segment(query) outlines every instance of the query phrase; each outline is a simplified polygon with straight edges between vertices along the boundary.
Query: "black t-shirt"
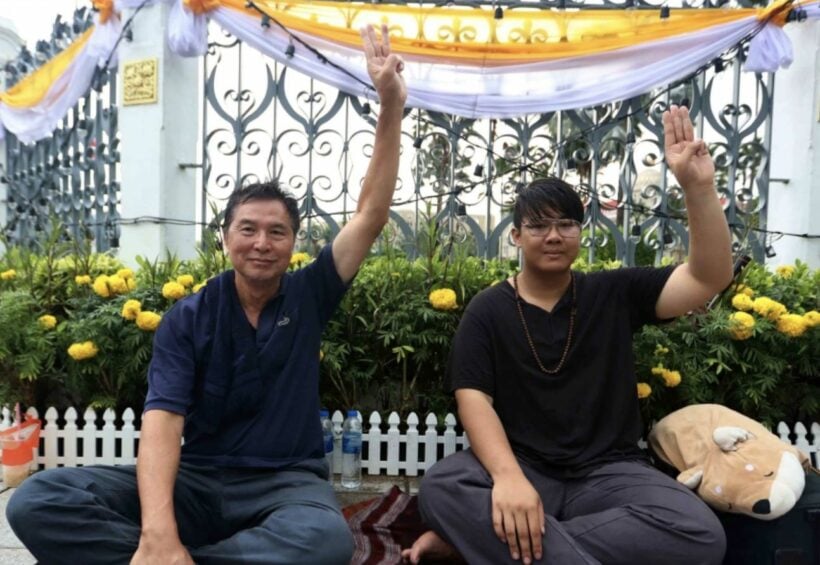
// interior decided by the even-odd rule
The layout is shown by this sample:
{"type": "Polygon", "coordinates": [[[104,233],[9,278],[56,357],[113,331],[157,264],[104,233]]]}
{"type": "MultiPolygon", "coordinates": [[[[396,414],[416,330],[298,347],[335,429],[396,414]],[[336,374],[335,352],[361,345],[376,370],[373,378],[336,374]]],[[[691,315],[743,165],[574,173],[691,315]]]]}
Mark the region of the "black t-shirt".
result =
{"type": "MultiPolygon", "coordinates": [[[[515,302],[514,288],[506,281],[478,293],[468,305],[455,337],[449,364],[452,389],[476,389],[490,395],[515,454],[549,475],[560,477],[582,476],[603,462],[642,457],[637,445],[642,428],[637,395],[631,335],[645,324],[659,322],[655,314],[655,306],[659,295],[674,267],[661,268],[628,268],[585,274],[576,272],[577,308],[573,341],[564,368],[551,376],[540,371],[525,335],[515,302]]],[[[558,364],[566,343],[571,306],[571,286],[550,313],[523,300],[522,307],[529,331],[543,365],[550,370],[558,364]]]]}

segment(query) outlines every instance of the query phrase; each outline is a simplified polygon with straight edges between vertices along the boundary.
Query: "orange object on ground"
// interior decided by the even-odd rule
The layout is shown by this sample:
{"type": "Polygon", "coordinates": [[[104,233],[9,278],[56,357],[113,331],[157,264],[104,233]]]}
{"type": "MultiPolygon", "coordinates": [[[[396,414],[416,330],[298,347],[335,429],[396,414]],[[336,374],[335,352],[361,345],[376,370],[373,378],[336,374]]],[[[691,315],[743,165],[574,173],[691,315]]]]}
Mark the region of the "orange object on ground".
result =
{"type": "Polygon", "coordinates": [[[0,456],[0,461],[3,465],[8,466],[22,465],[33,461],[33,454],[32,449],[38,445],[41,426],[41,420],[34,418],[28,417],[21,424],[7,429],[0,432],[0,444],[2,447],[2,456],[0,456]]]}

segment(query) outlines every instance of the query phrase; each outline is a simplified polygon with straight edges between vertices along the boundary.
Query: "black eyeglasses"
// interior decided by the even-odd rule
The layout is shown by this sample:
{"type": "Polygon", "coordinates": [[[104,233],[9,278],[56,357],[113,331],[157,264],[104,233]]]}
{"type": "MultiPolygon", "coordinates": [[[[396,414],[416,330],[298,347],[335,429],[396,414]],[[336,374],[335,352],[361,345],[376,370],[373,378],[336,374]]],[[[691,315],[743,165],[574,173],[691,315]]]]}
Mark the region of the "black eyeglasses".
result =
{"type": "Polygon", "coordinates": [[[562,237],[571,238],[578,237],[581,232],[581,223],[572,219],[556,219],[554,220],[541,220],[537,223],[523,225],[532,236],[537,237],[544,237],[550,232],[553,226],[557,229],[558,234],[562,237]]]}

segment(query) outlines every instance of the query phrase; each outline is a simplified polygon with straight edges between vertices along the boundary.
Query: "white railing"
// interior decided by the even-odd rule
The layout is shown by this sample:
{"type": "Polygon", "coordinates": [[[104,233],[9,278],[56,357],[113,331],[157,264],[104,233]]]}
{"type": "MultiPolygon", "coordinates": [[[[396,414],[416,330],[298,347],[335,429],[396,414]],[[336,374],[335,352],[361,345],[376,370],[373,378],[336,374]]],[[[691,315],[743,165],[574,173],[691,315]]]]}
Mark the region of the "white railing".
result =
{"type": "MultiPolygon", "coordinates": [[[[121,465],[134,463],[139,435],[134,425],[135,412],[127,408],[122,414],[120,427],[115,426],[116,414],[110,409],[103,411],[101,428],[97,427],[98,412],[90,408],[86,409],[79,423],[77,411],[72,407],[64,411],[62,427],[58,426],[59,414],[53,406],[45,412],[39,450],[35,450],[33,465],[34,469],[97,464],[121,465]]],[[[396,411],[389,414],[386,427],[379,413],[373,412],[370,416],[363,437],[362,469],[365,474],[395,476],[400,475],[417,476],[442,458],[468,446],[469,442],[465,434],[456,432],[457,421],[454,415],[447,413],[442,430],[434,413],[426,416],[423,430],[419,429],[420,419],[415,413],[410,413],[403,423],[396,411]]],[[[781,439],[810,455],[815,468],[820,464],[820,423],[813,423],[808,427],[798,422],[792,430],[782,421],[775,430],[781,439]]],[[[335,474],[341,473],[341,442],[343,415],[337,410],[332,416],[335,440],[333,465],[335,474]]],[[[12,425],[12,413],[4,407],[0,413],[0,431],[12,425]]],[[[29,409],[28,414],[38,417],[36,410],[29,409]]]]}

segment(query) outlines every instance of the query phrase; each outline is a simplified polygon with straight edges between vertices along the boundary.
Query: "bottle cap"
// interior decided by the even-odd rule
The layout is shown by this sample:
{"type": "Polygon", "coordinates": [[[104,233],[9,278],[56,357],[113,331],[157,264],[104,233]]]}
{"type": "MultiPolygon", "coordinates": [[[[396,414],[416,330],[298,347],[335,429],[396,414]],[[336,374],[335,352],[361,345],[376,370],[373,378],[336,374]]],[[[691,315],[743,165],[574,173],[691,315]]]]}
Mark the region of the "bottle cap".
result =
{"type": "Polygon", "coordinates": [[[348,411],[347,416],[352,418],[354,417],[358,417],[358,414],[356,410],[351,410],[353,409],[349,410],[348,411]]]}
{"type": "Polygon", "coordinates": [[[320,409],[319,414],[320,414],[320,418],[325,418],[329,417],[329,411],[326,409],[320,409]]]}

